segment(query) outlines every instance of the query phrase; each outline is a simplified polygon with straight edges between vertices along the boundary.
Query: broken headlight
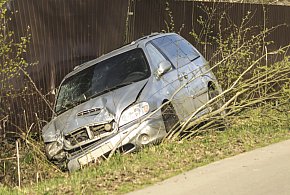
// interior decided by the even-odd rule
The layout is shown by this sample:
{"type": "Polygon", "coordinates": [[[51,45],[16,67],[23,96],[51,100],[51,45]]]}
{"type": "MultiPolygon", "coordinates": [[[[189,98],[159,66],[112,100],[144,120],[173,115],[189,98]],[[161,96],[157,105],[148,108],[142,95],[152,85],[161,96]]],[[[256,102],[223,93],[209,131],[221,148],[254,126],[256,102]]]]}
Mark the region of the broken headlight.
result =
{"type": "Polygon", "coordinates": [[[136,104],[130,107],[123,112],[120,118],[119,122],[119,126],[121,126],[126,124],[139,118],[143,116],[149,112],[149,104],[146,102],[143,102],[136,104]]]}

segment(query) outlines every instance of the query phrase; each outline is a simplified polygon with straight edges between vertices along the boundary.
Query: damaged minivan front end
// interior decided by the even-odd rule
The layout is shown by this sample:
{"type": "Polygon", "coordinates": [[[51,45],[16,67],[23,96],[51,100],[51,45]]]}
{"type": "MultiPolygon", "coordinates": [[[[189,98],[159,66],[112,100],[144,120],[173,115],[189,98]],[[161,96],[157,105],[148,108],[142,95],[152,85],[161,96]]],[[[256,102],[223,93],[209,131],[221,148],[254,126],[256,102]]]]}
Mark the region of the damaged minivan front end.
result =
{"type": "Polygon", "coordinates": [[[55,111],[55,115],[52,121],[43,128],[43,138],[46,145],[46,153],[48,158],[56,164],[60,163],[65,164],[70,171],[76,170],[94,160],[100,157],[105,157],[115,148],[123,152],[130,152],[138,149],[142,146],[161,139],[166,134],[161,130],[163,125],[160,119],[161,114],[157,112],[153,117],[140,123],[152,110],[156,109],[156,103],[150,105],[150,102],[142,101],[142,92],[147,91],[152,83],[149,79],[151,72],[144,55],[140,49],[136,49],[116,56],[98,63],[92,67],[86,68],[66,77],[61,85],[56,102],[55,111]],[[100,83],[106,73],[110,79],[101,85],[100,83]],[[122,63],[126,66],[129,64],[134,67],[126,67],[122,67],[122,63]]]}
{"type": "MultiPolygon", "coordinates": [[[[180,36],[174,33],[167,33],[163,34],[154,34],[144,37],[121,48],[79,66],[65,77],[61,83],[57,95],[52,120],[42,129],[42,134],[46,147],[47,158],[58,165],[64,165],[70,171],[76,170],[89,163],[105,157],[116,150],[125,153],[135,151],[148,144],[160,142],[177,123],[187,120],[192,113],[207,102],[221,91],[214,75],[210,70],[207,62],[203,57],[190,43],[180,36]]],[[[205,108],[197,114],[199,116],[210,111],[210,108],[205,108]]]]}

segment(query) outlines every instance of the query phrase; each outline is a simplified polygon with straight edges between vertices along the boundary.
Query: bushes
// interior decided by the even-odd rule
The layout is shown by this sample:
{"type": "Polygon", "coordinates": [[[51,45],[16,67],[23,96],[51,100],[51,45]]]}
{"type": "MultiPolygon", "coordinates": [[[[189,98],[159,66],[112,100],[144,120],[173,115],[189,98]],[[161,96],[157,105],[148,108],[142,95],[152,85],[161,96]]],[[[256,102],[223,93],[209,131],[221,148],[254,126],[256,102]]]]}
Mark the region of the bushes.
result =
{"type": "MultiPolygon", "coordinates": [[[[289,48],[290,44],[280,48],[279,50],[269,51],[272,41],[266,39],[275,29],[285,25],[280,25],[269,28],[266,27],[266,13],[264,10],[264,22],[260,25],[250,26],[250,20],[255,16],[254,13],[248,12],[239,25],[233,23],[225,11],[221,14],[213,7],[204,7],[199,8],[205,12],[205,17],[200,16],[198,23],[201,27],[201,32],[195,32],[194,28],[190,33],[194,40],[196,46],[206,54],[209,47],[214,45],[217,50],[215,50],[210,60],[211,66],[215,73],[223,89],[223,93],[213,99],[192,113],[188,120],[183,123],[180,128],[174,129],[168,137],[170,139],[180,139],[180,134],[182,139],[186,139],[192,137],[200,132],[218,129],[223,129],[231,124],[237,114],[246,109],[262,106],[266,104],[277,106],[281,105],[289,107],[289,87],[290,79],[289,75],[290,69],[290,58],[286,55],[289,48]],[[224,105],[220,108],[213,110],[209,113],[192,121],[201,111],[207,108],[213,108],[219,101],[224,100],[224,105]],[[214,30],[218,28],[218,34],[213,34],[214,30]],[[281,61],[277,61],[280,57],[281,61]]],[[[171,16],[171,24],[173,20],[171,16]]]]}
{"type": "MultiPolygon", "coordinates": [[[[224,129],[224,125],[228,126],[235,125],[235,122],[240,119],[239,113],[247,108],[251,108],[267,104],[272,110],[278,110],[284,114],[289,111],[289,65],[289,57],[285,57],[283,61],[270,65],[270,56],[278,55],[282,55],[289,45],[277,51],[268,51],[268,46],[272,43],[265,38],[277,27],[268,29],[264,26],[249,26],[248,24],[252,17],[254,17],[252,13],[247,13],[240,25],[233,24],[225,12],[221,16],[217,16],[214,9],[204,7],[201,9],[206,12],[208,18],[200,17],[198,21],[203,27],[204,32],[190,32],[193,38],[205,52],[210,45],[217,45],[217,49],[212,57],[210,61],[223,88],[224,92],[196,111],[191,115],[190,119],[194,118],[202,109],[209,107],[222,99],[225,103],[221,108],[217,108],[208,114],[201,117],[196,120],[190,120],[186,121],[169,135],[166,139],[186,139],[191,138],[196,135],[204,135],[203,132],[207,132],[221,128],[224,129]],[[212,28],[216,28],[220,31],[216,36],[212,34],[212,28]],[[210,18],[219,18],[217,23],[207,19],[210,18]]],[[[20,155],[22,181],[26,184],[55,176],[63,175],[47,161],[43,151],[43,146],[39,135],[33,136],[30,129],[34,125],[41,129],[41,125],[27,124],[25,129],[19,129],[19,134],[16,136],[21,140],[20,155]]],[[[12,40],[13,36],[13,32],[8,32],[6,26],[2,25],[2,53],[4,62],[1,74],[2,82],[1,88],[8,92],[2,95],[18,95],[19,91],[15,94],[13,83],[6,82],[16,77],[19,77],[21,72],[28,76],[25,70],[30,66],[22,57],[26,51],[29,38],[22,38],[19,43],[12,40]]],[[[0,174],[1,182],[12,186],[17,184],[16,171],[17,164],[15,158],[15,141],[0,140],[1,144],[0,150],[6,152],[1,152],[0,159],[2,159],[0,166],[0,174]]],[[[170,22],[167,23],[167,31],[171,31],[175,29],[172,11],[168,10],[170,17],[170,22]]],[[[1,111],[0,123],[6,121],[9,110],[1,111]]],[[[45,98],[38,90],[37,94],[45,101],[45,98]]],[[[2,17],[4,24],[7,19],[3,14],[2,17]]],[[[0,102],[4,99],[1,97],[0,102]]],[[[178,30],[181,31],[183,27],[178,30]]]]}

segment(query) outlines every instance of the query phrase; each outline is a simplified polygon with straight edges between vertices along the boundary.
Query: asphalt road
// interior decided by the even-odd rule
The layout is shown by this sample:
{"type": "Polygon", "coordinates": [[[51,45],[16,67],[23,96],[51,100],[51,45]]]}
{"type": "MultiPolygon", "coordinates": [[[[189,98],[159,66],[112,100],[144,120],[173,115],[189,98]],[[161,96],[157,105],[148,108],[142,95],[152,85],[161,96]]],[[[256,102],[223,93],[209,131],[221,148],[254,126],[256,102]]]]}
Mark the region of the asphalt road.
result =
{"type": "Polygon", "coordinates": [[[197,168],[193,170],[156,184],[145,189],[130,193],[127,195],[192,195],[196,194],[205,195],[257,195],[290,195],[290,140],[282,142],[249,152],[245,153],[210,164],[206,166],[197,168]]]}

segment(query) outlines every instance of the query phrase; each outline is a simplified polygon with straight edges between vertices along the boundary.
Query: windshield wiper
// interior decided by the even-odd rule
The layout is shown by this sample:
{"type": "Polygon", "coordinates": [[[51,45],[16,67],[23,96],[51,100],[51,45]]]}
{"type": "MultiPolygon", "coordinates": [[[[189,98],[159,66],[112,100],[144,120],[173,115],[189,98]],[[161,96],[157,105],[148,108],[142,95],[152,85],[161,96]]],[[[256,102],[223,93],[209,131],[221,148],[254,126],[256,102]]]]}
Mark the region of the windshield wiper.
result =
{"type": "Polygon", "coordinates": [[[112,87],[104,90],[89,97],[86,99],[88,100],[93,98],[104,94],[108,92],[116,89],[119,88],[129,85],[135,82],[124,82],[126,83],[122,83],[112,87]]]}
{"type": "Polygon", "coordinates": [[[57,115],[59,115],[71,108],[74,107],[74,104],[70,103],[65,104],[67,105],[62,105],[60,109],[57,111],[56,112],[57,115]]]}
{"type": "Polygon", "coordinates": [[[121,83],[109,89],[109,91],[111,91],[115,89],[123,87],[131,84],[135,82],[129,81],[131,82],[127,82],[121,83]]]}
{"type": "Polygon", "coordinates": [[[58,115],[68,110],[69,109],[74,107],[86,101],[87,101],[86,97],[85,99],[77,101],[72,102],[68,102],[68,103],[62,106],[61,105],[61,109],[57,111],[57,113],[58,115]]]}

